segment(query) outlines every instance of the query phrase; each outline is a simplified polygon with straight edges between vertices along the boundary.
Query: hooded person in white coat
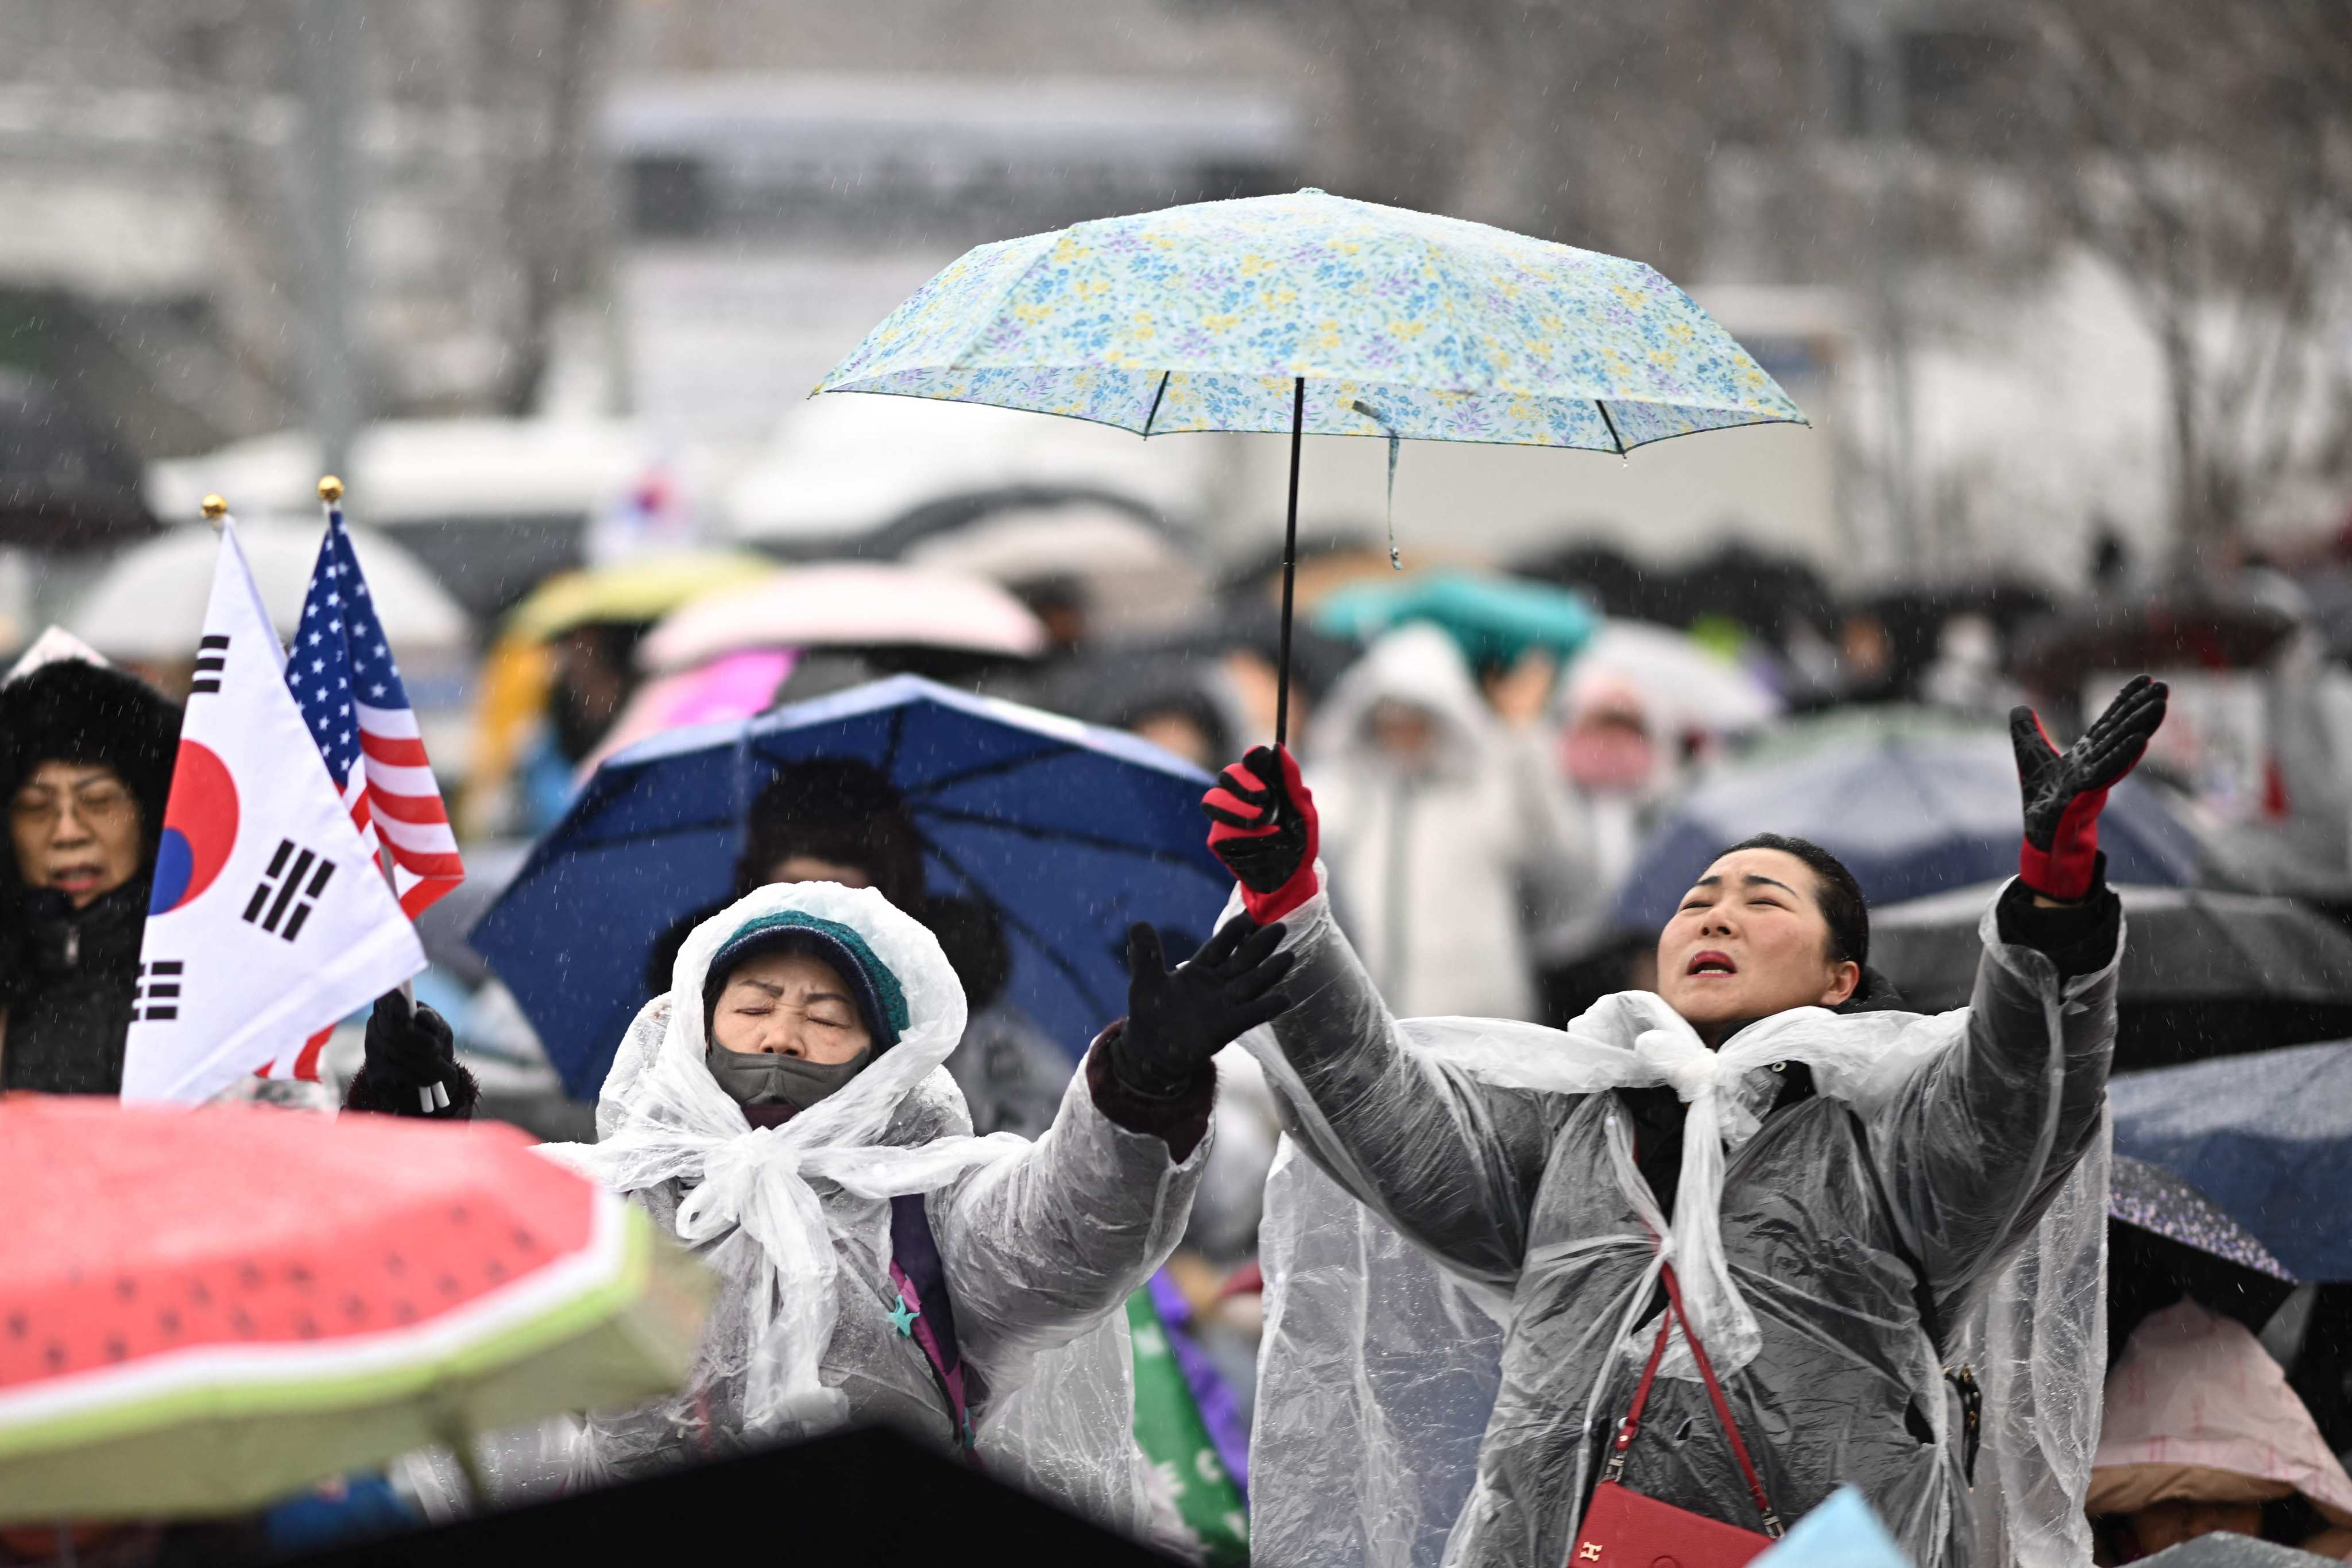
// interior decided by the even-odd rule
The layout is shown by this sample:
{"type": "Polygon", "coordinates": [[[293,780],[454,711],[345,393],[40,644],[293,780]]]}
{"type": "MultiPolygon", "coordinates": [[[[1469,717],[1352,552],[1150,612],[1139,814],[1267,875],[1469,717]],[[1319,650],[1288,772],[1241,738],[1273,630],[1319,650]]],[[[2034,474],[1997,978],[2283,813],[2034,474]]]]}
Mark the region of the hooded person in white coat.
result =
{"type": "Polygon", "coordinates": [[[1138,1532],[1147,1519],[1143,1474],[1129,1439],[1131,1397],[1120,1308],[1177,1242],[1207,1155],[1216,1049],[1283,1006],[1273,940],[1230,930],[1171,974],[1149,926],[1130,933],[1130,1016],[1098,1036],[1050,1128],[1034,1142],[1004,1134],[977,1139],[944,1061],[965,1030],[963,992],[933,936],[873,890],[809,883],[761,887],[698,926],[678,953],[670,990],[648,1004],[630,1030],[601,1094],[596,1145],[550,1145],[550,1153],[636,1200],[717,1270],[724,1282],[688,1388],[677,1397],[589,1421],[581,1471],[591,1480],[761,1442],[881,1421],[979,1460],[1108,1524],[1138,1532]]]}
{"type": "Polygon", "coordinates": [[[1589,835],[1577,801],[1555,771],[1535,724],[1549,683],[1549,669],[1515,669],[1496,683],[1505,695],[1530,687],[1535,702],[1490,706],[1454,640],[1434,625],[1415,622],[1383,635],[1336,685],[1314,728],[1307,759],[1321,812],[1323,852],[1333,866],[1341,922],[1382,996],[1403,1016],[1459,1014],[1532,1019],[1537,1007],[1529,931],[1541,921],[1572,917],[1579,894],[1591,891],[1589,835]]]}

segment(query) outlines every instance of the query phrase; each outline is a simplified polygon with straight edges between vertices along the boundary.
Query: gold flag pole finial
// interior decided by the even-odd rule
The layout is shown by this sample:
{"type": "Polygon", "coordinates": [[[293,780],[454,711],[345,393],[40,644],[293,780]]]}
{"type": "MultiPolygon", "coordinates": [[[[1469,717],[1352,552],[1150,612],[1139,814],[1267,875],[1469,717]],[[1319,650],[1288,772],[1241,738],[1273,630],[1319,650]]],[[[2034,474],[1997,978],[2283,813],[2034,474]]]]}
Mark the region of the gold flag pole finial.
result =
{"type": "Polygon", "coordinates": [[[337,476],[328,475],[320,478],[317,485],[317,494],[322,502],[331,506],[338,504],[344,495],[344,484],[337,476]]]}
{"type": "Polygon", "coordinates": [[[208,494],[201,501],[202,515],[212,526],[216,532],[220,531],[228,511],[228,505],[225,498],[217,494],[208,494]]]}

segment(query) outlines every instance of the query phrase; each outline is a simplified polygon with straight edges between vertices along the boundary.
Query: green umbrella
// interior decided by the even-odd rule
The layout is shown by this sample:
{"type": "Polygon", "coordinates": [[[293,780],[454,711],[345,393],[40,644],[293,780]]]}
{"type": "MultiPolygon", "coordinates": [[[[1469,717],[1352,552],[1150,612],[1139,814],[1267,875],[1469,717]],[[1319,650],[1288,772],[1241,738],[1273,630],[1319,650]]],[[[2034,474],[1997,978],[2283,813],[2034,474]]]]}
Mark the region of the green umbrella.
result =
{"type": "Polygon", "coordinates": [[[1192,430],[1291,434],[1278,739],[1286,738],[1288,647],[1301,437],[1311,433],[1389,438],[1413,439],[1560,446],[1620,454],[1670,436],[1760,423],[1806,422],[1796,405],[1718,324],[1650,267],[1469,223],[1303,191],[1288,195],[1192,204],[977,247],[952,264],[888,317],[815,388],[989,403],[1106,423],[1149,435],[1192,430]]]}
{"type": "Polygon", "coordinates": [[[1429,622],[1447,632],[1474,667],[1509,666],[1531,649],[1542,649],[1563,663],[1582,649],[1599,628],[1599,618],[1576,594],[1550,585],[1497,576],[1443,570],[1396,582],[1358,582],[1334,592],[1315,612],[1318,629],[1363,643],[1402,623],[1429,622]]]}

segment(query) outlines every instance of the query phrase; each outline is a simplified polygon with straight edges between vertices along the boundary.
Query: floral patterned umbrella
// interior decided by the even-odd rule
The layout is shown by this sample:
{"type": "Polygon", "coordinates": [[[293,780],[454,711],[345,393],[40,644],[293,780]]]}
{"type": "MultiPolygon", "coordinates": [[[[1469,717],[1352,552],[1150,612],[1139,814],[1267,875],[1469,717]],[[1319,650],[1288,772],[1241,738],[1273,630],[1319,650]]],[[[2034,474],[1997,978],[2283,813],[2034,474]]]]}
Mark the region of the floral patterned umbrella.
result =
{"type": "Polygon", "coordinates": [[[1285,564],[1283,738],[1300,440],[1306,433],[1386,437],[1393,444],[1402,438],[1559,446],[1619,453],[1675,435],[1766,423],[1806,423],[1800,410],[1738,343],[1680,290],[1648,266],[1465,222],[1304,191],[1287,195],[1191,204],[977,247],[950,266],[884,321],[815,388],[997,404],[1113,424],[1148,435],[1187,431],[1288,433],[1293,438],[1285,564]]]}

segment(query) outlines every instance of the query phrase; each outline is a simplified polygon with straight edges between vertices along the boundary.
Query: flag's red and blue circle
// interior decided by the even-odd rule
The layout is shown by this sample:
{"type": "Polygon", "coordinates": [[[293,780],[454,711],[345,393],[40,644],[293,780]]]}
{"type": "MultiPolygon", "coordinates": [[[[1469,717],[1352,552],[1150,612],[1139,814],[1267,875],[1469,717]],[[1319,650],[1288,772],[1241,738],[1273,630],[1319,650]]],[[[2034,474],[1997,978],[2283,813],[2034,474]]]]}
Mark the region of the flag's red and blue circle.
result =
{"type": "Polygon", "coordinates": [[[199,743],[181,740],[161,837],[150,904],[150,915],[164,915],[194,900],[209,887],[229,858],[236,843],[239,816],[238,796],[230,771],[216,754],[199,743]]]}

